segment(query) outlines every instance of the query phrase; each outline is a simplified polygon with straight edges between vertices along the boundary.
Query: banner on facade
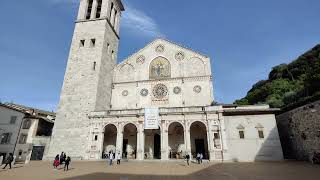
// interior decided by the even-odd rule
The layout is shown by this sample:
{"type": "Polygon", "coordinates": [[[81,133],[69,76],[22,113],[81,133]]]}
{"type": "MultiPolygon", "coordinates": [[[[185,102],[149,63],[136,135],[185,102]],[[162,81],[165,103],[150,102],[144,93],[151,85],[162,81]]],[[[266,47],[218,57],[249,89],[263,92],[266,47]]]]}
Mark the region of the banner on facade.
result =
{"type": "Polygon", "coordinates": [[[159,129],[159,108],[145,108],[145,116],[144,129],[159,129]]]}

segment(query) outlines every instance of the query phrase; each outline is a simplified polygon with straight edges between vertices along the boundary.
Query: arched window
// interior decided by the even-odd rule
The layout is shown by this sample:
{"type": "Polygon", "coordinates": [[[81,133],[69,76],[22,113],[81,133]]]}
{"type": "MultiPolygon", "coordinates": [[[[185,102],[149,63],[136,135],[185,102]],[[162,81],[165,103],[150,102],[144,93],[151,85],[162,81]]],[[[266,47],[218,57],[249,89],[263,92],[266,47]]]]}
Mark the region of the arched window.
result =
{"type": "Polygon", "coordinates": [[[156,58],[150,63],[149,70],[149,78],[152,79],[157,79],[170,78],[171,76],[171,69],[170,62],[165,58],[160,56],[156,58]]]}
{"type": "Polygon", "coordinates": [[[93,0],[88,0],[88,6],[86,15],[86,19],[90,19],[92,8],[93,0]]]}
{"type": "Polygon", "coordinates": [[[96,18],[100,18],[101,14],[102,2],[102,0],[98,0],[97,3],[97,9],[96,14],[96,18]]]}

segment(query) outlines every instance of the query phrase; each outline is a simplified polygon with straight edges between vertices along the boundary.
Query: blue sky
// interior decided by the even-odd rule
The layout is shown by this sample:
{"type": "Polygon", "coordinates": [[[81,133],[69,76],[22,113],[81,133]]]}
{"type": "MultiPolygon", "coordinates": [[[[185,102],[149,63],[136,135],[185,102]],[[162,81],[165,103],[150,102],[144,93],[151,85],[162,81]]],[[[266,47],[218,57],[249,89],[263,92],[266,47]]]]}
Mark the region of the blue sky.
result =
{"type": "MultiPolygon", "coordinates": [[[[135,52],[157,37],[162,37],[186,46],[210,56],[213,74],[215,98],[218,102],[231,103],[236,99],[243,97],[255,82],[266,78],[272,67],[281,63],[288,63],[307,50],[320,43],[320,0],[204,0],[199,1],[193,0],[124,0],[126,11],[122,15],[119,61],[135,52]]],[[[55,110],[58,103],[74,25],[74,21],[78,10],[77,0],[11,0],[1,2],[0,43],[0,94],[1,102],[13,102],[49,110],[55,110]]]]}

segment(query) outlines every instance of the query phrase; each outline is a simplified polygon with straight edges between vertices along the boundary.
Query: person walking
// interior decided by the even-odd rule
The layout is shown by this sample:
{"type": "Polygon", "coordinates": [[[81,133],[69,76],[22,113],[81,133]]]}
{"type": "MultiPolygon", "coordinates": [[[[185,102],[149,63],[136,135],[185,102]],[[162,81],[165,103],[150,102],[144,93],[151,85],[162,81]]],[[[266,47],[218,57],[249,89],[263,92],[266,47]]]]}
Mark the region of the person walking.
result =
{"type": "Polygon", "coordinates": [[[120,165],[121,159],[121,155],[119,151],[117,155],[116,153],[117,164],[120,165]]]}
{"type": "Polygon", "coordinates": [[[189,154],[186,154],[186,159],[188,167],[189,166],[190,156],[189,154]]]}
{"type": "Polygon", "coordinates": [[[5,166],[3,168],[4,170],[7,166],[8,164],[10,169],[12,168],[11,164],[13,160],[13,154],[11,153],[9,153],[9,155],[6,160],[5,162],[5,166]]]}
{"type": "Polygon", "coordinates": [[[203,156],[202,152],[201,154],[200,152],[200,162],[202,165],[203,156]]]}
{"type": "Polygon", "coordinates": [[[200,163],[200,153],[197,153],[196,159],[198,163],[199,165],[200,163]]]}
{"type": "Polygon", "coordinates": [[[64,171],[68,171],[68,168],[71,161],[71,158],[68,156],[65,161],[64,170],[64,171]]]}
{"type": "Polygon", "coordinates": [[[58,167],[60,163],[59,158],[59,154],[57,154],[54,161],[53,165],[56,170],[57,168],[58,167]]]}
{"type": "Polygon", "coordinates": [[[112,151],[109,155],[109,164],[111,167],[112,163],[113,159],[114,159],[113,153],[112,151]]]}

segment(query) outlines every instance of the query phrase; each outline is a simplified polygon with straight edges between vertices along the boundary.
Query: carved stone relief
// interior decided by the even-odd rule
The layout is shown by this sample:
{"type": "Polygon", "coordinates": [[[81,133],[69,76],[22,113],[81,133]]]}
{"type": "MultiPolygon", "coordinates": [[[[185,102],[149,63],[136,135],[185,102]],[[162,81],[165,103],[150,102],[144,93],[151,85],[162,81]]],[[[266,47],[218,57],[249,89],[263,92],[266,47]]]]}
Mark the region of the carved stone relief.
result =
{"type": "Polygon", "coordinates": [[[200,93],[201,91],[201,86],[198,85],[194,87],[193,90],[195,93],[200,93]]]}

